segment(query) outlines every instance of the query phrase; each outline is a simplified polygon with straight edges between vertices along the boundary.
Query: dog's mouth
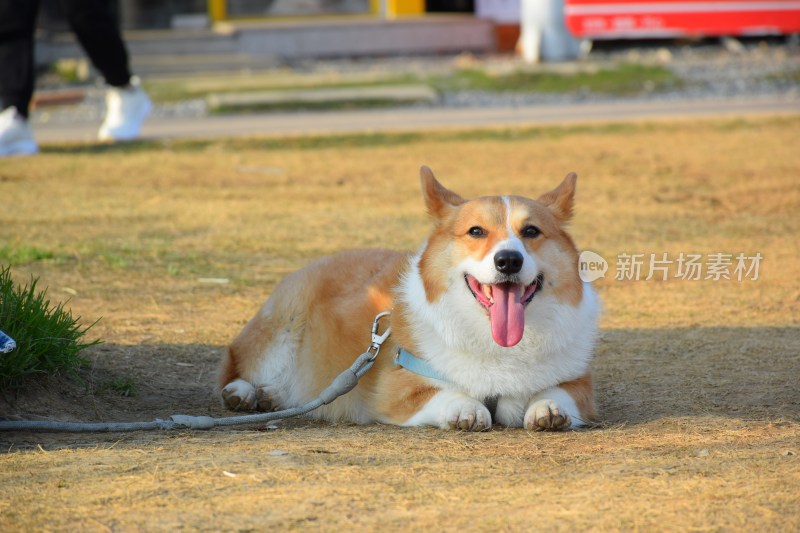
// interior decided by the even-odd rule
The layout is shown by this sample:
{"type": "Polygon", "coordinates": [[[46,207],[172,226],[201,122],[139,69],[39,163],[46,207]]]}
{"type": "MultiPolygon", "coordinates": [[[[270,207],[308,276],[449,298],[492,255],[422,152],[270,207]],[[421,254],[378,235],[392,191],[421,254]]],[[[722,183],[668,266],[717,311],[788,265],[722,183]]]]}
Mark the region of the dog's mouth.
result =
{"type": "Polygon", "coordinates": [[[524,310],[543,286],[543,273],[540,273],[532,284],[526,286],[518,283],[508,282],[503,282],[495,284],[482,284],[473,276],[465,273],[465,280],[469,289],[477,301],[487,310],[490,320],[493,339],[501,346],[508,347],[516,345],[522,338],[524,331],[524,310]]]}

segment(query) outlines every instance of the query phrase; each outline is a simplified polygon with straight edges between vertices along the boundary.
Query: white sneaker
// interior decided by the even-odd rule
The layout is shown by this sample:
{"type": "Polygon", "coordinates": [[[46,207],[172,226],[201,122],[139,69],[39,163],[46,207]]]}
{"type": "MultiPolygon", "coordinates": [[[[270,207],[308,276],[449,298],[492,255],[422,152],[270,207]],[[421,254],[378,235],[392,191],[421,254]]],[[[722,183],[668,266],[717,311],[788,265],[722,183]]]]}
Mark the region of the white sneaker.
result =
{"type": "Polygon", "coordinates": [[[27,120],[22,117],[14,106],[12,106],[0,113],[0,157],[4,156],[19,155],[30,155],[38,152],[38,147],[27,120]]]}
{"type": "Polygon", "coordinates": [[[130,82],[131,87],[126,89],[122,88],[110,88],[106,97],[106,114],[103,122],[98,132],[98,139],[105,141],[121,141],[135,139],[138,135],[143,122],[150,112],[152,107],[151,101],[141,87],[138,77],[133,77],[130,82]]]}

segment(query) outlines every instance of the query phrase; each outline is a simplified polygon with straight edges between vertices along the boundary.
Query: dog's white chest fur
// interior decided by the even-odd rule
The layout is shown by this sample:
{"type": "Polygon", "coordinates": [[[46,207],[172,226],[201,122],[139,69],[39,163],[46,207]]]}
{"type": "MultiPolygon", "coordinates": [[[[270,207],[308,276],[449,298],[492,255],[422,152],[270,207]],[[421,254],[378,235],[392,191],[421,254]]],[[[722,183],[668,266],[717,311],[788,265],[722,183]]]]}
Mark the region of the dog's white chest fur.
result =
{"type": "Polygon", "coordinates": [[[452,280],[450,287],[437,302],[427,302],[425,290],[417,265],[420,256],[414,256],[400,287],[400,297],[408,307],[412,330],[420,348],[418,356],[424,358],[440,373],[448,377],[450,383],[444,386],[459,390],[475,398],[483,398],[496,396],[529,397],[538,392],[582,375],[587,371],[597,330],[596,325],[600,303],[588,283],[583,286],[583,298],[577,307],[559,301],[546,291],[536,297],[525,313],[525,333],[520,343],[512,347],[501,347],[492,340],[487,317],[475,304],[470,294],[457,285],[461,280],[452,280]]]}

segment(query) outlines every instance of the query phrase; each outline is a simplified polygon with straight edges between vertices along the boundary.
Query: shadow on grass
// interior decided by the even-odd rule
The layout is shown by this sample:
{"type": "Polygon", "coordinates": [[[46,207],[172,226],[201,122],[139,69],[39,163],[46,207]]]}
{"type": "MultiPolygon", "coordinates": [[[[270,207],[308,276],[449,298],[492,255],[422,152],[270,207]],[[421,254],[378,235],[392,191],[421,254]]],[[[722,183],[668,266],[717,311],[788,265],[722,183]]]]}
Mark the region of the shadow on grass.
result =
{"type": "Polygon", "coordinates": [[[696,328],[634,329],[603,330],[593,367],[602,420],[606,423],[643,423],[673,416],[713,416],[752,420],[761,420],[785,418],[800,419],[800,388],[796,385],[800,371],[800,327],[700,327],[696,328]]]}
{"type": "Polygon", "coordinates": [[[197,344],[158,344],[126,345],[100,344],[82,352],[89,362],[75,377],[59,376],[30,379],[9,390],[0,391],[0,417],[17,417],[54,420],[95,422],[100,421],[147,421],[176,414],[209,414],[213,412],[217,416],[223,413],[213,395],[216,370],[222,353],[222,347],[197,344]]]}
{"type": "MultiPolygon", "coordinates": [[[[800,419],[800,389],[796,386],[800,372],[800,327],[785,327],[719,328],[631,329],[603,330],[593,368],[602,426],[642,424],[671,417],[713,416],[744,420],[800,419]]],[[[148,421],[177,414],[228,416],[233,414],[222,409],[214,391],[216,371],[223,347],[197,344],[157,344],[153,345],[100,345],[89,350],[90,367],[82,381],[48,378],[0,395],[0,417],[17,417],[67,421],[148,421]]],[[[0,442],[24,446],[41,441],[42,435],[0,435],[0,442]]],[[[82,442],[80,435],[50,434],[47,439],[53,442],[82,442]]],[[[110,433],[106,441],[119,438],[110,433]]]]}

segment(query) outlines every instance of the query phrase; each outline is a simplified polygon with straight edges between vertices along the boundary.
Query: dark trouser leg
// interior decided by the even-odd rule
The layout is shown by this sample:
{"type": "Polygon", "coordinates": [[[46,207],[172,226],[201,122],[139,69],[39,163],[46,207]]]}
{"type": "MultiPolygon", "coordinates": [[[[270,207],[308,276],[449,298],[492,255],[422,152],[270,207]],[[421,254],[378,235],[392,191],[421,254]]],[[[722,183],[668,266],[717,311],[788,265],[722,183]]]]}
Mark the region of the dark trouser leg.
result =
{"type": "Polygon", "coordinates": [[[34,90],[34,28],[39,4],[39,0],[0,0],[0,110],[14,105],[22,116],[27,118],[29,104],[34,90]]]}
{"type": "Polygon", "coordinates": [[[129,83],[131,76],[128,63],[128,55],[120,33],[118,20],[112,10],[112,0],[61,0],[69,22],[78,40],[94,65],[101,72],[109,86],[122,87],[129,83]]]}

